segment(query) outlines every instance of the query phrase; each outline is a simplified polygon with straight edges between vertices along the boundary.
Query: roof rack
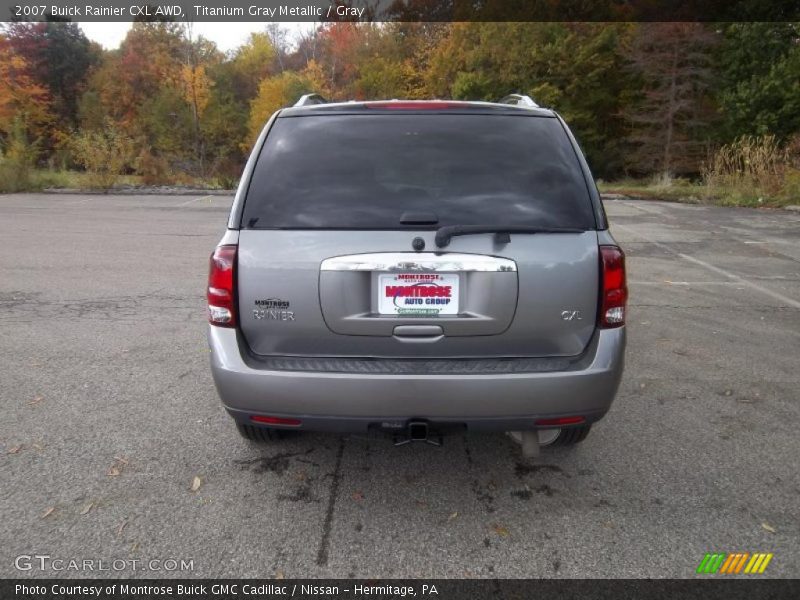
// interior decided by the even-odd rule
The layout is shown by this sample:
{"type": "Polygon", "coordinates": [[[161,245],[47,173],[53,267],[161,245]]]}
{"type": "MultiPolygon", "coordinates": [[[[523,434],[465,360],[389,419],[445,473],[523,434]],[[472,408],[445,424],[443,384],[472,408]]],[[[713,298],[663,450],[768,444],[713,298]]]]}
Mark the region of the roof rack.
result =
{"type": "Polygon", "coordinates": [[[301,96],[299,99],[293,106],[297,107],[315,105],[320,104],[324,104],[328,102],[323,96],[317,93],[312,93],[301,96]]]}
{"type": "Polygon", "coordinates": [[[530,96],[518,94],[510,94],[499,100],[499,104],[506,104],[531,108],[538,108],[539,106],[530,96]]]}

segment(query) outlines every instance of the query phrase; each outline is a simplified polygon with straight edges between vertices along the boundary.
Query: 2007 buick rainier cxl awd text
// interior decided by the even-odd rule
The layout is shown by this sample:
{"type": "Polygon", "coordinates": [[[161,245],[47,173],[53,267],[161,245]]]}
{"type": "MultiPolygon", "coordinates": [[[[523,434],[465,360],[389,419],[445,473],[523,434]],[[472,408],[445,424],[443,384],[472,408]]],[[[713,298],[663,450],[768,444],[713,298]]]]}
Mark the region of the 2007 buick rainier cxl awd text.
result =
{"type": "Polygon", "coordinates": [[[284,430],[364,432],[372,428],[389,431],[398,443],[420,440],[436,443],[449,431],[509,431],[521,442],[525,456],[535,456],[541,446],[570,445],[584,440],[592,424],[608,411],[619,385],[624,363],[626,286],[624,255],[610,234],[603,206],[583,154],[562,118],[524,96],[511,96],[498,103],[447,101],[328,102],[308,94],[293,107],[280,110],[267,123],[246,166],[224,235],[212,255],[207,293],[212,373],[220,398],[243,436],[261,441],[278,439],[284,430]]]}

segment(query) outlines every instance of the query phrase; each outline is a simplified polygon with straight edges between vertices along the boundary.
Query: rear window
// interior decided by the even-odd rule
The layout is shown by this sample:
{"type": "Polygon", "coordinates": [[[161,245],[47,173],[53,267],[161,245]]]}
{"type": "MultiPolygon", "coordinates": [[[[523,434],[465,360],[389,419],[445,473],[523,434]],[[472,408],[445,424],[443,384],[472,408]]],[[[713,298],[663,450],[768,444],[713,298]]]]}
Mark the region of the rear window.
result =
{"type": "Polygon", "coordinates": [[[556,118],[525,116],[436,114],[383,114],[377,115],[354,115],[285,117],[276,119],[257,160],[244,206],[242,222],[243,227],[293,229],[331,228],[336,229],[421,229],[420,225],[400,225],[405,213],[434,213],[440,225],[521,225],[594,229],[595,223],[587,187],[575,153],[561,124],[556,118]]]}

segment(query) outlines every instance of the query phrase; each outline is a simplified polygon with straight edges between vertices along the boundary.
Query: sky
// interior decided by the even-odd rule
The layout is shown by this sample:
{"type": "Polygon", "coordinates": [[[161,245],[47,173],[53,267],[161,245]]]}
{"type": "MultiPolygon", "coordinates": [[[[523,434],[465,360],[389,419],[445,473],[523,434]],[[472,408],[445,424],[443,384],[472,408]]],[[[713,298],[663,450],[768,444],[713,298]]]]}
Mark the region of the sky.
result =
{"type": "MultiPolygon", "coordinates": [[[[267,23],[263,22],[196,22],[192,25],[195,36],[202,36],[215,42],[220,50],[225,52],[234,49],[244,43],[251,32],[263,31],[267,23]]],[[[130,22],[79,22],[80,26],[90,40],[100,43],[105,49],[113,49],[117,48],[132,25],[130,22]]],[[[281,24],[294,33],[313,26],[309,23],[301,23],[287,22],[281,24]]]]}

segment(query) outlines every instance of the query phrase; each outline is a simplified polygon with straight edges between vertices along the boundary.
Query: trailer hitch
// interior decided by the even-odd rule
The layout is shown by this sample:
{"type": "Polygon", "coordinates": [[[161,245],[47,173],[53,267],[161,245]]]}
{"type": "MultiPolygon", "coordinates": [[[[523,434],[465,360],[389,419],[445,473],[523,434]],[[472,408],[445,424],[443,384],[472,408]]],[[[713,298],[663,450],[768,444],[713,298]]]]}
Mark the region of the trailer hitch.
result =
{"type": "Polygon", "coordinates": [[[423,421],[411,421],[403,432],[394,433],[393,440],[395,446],[399,446],[414,442],[424,442],[436,446],[443,446],[443,436],[436,432],[431,432],[427,422],[423,421]]]}

